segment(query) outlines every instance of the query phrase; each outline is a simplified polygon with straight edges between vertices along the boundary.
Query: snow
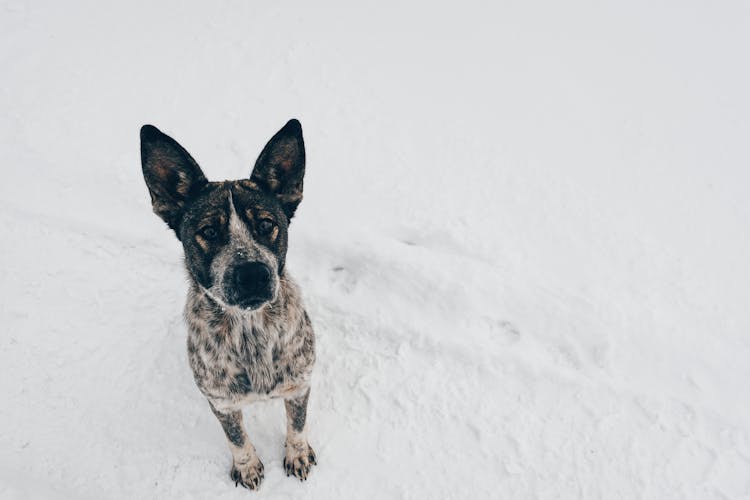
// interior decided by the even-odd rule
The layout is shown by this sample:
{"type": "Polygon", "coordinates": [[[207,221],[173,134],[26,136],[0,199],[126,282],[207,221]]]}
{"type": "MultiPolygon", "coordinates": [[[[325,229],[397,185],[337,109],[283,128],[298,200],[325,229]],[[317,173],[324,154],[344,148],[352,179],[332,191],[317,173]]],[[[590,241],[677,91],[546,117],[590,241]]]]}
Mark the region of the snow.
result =
{"type": "Polygon", "coordinates": [[[287,3],[262,6],[253,2],[5,2],[0,7],[2,133],[0,335],[0,498],[10,498],[444,498],[750,498],[750,196],[750,135],[749,4],[742,2],[555,2],[287,3]],[[231,458],[222,431],[195,387],[187,364],[182,309],[186,286],[179,242],[151,211],[138,154],[138,128],[151,122],[181,141],[212,179],[245,177],[267,139],[292,116],[303,123],[308,156],[305,198],[291,227],[289,268],[300,284],[318,336],[319,352],[309,409],[310,439],[320,462],[304,484],[283,476],[281,464],[285,424],[280,400],[247,407],[245,424],[265,466],[267,476],[258,494],[235,488],[228,476],[231,458]]]}

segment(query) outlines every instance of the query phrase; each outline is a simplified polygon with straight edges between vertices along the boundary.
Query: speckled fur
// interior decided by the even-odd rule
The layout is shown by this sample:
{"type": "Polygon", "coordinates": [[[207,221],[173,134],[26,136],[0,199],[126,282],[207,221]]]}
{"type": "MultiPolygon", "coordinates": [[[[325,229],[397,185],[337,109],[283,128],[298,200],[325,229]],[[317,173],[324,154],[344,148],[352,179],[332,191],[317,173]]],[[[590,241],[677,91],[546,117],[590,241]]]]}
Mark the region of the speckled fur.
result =
{"type": "Polygon", "coordinates": [[[312,326],[302,304],[296,284],[284,274],[281,280],[277,300],[256,311],[245,312],[237,308],[223,306],[212,299],[194,283],[190,288],[185,313],[188,330],[188,349],[190,364],[199,389],[215,408],[231,410],[249,402],[277,397],[288,397],[303,394],[309,387],[309,381],[315,357],[315,344],[312,326]]]}
{"type": "Polygon", "coordinates": [[[190,282],[185,317],[188,328],[187,349],[195,381],[224,430],[233,459],[230,475],[236,484],[251,489],[259,488],[265,469],[247,435],[242,420],[242,407],[251,402],[274,398],[284,399],[287,416],[286,452],[283,463],[287,474],[305,481],[317,457],[307,441],[306,427],[310,380],[315,358],[315,341],[311,322],[304,308],[298,288],[289,276],[285,264],[289,223],[302,197],[305,157],[301,126],[296,120],[291,120],[268,143],[257,160],[250,179],[209,183],[196,162],[178,143],[150,125],[141,129],[141,154],[144,177],[150,193],[154,211],[174,230],[185,251],[185,264],[190,282]],[[247,282],[237,282],[238,271],[248,266],[266,269],[265,276],[249,278],[253,295],[242,297],[242,291],[247,282]]]}

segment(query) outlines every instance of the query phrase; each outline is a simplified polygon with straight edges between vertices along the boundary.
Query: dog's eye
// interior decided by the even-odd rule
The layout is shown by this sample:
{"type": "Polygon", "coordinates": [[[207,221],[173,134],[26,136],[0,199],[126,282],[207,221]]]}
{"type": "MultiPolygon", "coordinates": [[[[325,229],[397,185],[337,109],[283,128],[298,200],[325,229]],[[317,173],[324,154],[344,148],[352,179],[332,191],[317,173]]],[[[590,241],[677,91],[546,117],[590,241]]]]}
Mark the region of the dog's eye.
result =
{"type": "Polygon", "coordinates": [[[273,229],[275,225],[273,221],[269,219],[263,219],[258,222],[257,228],[258,234],[262,235],[266,235],[270,234],[273,229]]]}
{"type": "Polygon", "coordinates": [[[211,240],[215,239],[218,235],[218,231],[212,226],[205,226],[199,230],[199,234],[204,238],[207,240],[211,240]]]}

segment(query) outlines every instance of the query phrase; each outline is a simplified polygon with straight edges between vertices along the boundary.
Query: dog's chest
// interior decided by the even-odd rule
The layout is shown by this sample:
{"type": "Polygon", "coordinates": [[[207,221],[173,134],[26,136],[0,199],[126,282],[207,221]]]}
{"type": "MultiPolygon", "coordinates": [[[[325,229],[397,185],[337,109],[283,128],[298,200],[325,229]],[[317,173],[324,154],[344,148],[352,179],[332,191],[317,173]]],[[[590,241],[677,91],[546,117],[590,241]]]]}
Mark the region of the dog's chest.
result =
{"type": "Polygon", "coordinates": [[[304,326],[294,329],[285,324],[271,324],[245,319],[237,321],[202,322],[201,328],[191,328],[188,341],[190,362],[198,387],[208,399],[231,401],[259,399],[283,396],[303,383],[309,373],[308,367],[311,363],[305,351],[306,333],[304,326]]]}

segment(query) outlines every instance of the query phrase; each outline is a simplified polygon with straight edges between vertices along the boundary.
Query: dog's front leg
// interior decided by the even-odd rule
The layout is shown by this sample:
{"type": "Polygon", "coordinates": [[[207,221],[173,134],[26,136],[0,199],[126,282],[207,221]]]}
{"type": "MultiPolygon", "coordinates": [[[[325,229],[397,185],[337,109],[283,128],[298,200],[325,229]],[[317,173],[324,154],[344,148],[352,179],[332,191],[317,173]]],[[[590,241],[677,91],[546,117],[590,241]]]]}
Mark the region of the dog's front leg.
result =
{"type": "Polygon", "coordinates": [[[284,461],[284,465],[287,476],[293,475],[301,480],[306,480],[311,467],[316,464],[316,457],[314,452],[308,443],[306,433],[306,417],[309,392],[309,387],[302,396],[294,398],[285,399],[285,403],[287,422],[286,455],[284,461]]]}
{"type": "Polygon", "coordinates": [[[210,404],[212,410],[220,422],[228,440],[233,459],[233,464],[230,475],[236,484],[251,489],[257,489],[264,477],[264,467],[257,455],[254,447],[249,440],[244,428],[242,412],[238,410],[234,411],[223,412],[216,409],[213,404],[210,404]]]}

